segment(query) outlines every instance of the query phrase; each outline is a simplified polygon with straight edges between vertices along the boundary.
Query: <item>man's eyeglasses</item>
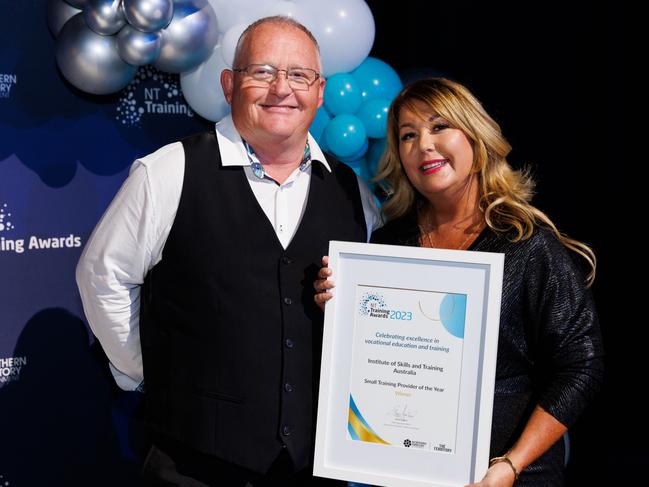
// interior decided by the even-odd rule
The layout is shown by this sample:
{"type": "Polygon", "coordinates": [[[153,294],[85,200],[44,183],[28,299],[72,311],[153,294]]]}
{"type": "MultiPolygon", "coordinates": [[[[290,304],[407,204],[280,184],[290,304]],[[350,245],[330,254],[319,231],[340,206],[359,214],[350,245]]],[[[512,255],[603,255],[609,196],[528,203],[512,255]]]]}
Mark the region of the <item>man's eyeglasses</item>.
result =
{"type": "Polygon", "coordinates": [[[321,75],[313,69],[296,67],[285,69],[279,69],[273,66],[264,64],[251,64],[243,68],[234,69],[231,71],[244,73],[254,79],[254,80],[271,84],[276,80],[280,72],[284,72],[288,83],[291,88],[295,90],[299,90],[308,91],[309,87],[319,79],[321,75]]]}

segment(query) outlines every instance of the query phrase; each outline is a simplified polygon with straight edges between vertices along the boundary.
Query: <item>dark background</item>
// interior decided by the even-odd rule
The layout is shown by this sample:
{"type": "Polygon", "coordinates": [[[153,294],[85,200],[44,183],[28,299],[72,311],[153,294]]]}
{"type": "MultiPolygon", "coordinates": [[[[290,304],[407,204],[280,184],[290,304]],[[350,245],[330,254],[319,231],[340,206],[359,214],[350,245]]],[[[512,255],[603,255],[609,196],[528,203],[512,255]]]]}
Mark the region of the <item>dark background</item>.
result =
{"type": "Polygon", "coordinates": [[[643,402],[638,399],[646,383],[641,365],[642,334],[637,333],[644,325],[630,304],[641,296],[630,284],[633,272],[642,270],[631,258],[634,225],[630,224],[632,181],[637,172],[627,157],[626,122],[623,116],[624,79],[622,57],[624,40],[623,9],[621,2],[543,1],[500,2],[466,1],[442,2],[403,0],[396,2],[367,1],[375,17],[377,36],[371,55],[387,61],[406,81],[426,74],[447,76],[466,85],[482,101],[488,111],[500,124],[513,149],[509,159],[514,167],[531,166],[538,184],[534,203],[551,217],[562,232],[592,245],[598,257],[597,277],[593,288],[605,340],[607,373],[604,390],[571,431],[572,454],[569,466],[570,485],[619,485],[641,476],[642,467],[649,463],[643,402]]]}
{"type": "MultiPolygon", "coordinates": [[[[642,157],[631,158],[627,149],[630,139],[624,109],[624,93],[633,93],[626,82],[621,59],[628,54],[625,44],[622,2],[543,1],[496,2],[474,1],[368,1],[376,22],[376,39],[372,55],[388,62],[407,80],[423,74],[444,74],[470,87],[498,122],[514,148],[509,161],[515,166],[532,165],[539,184],[535,204],[550,215],[562,231],[592,245],[599,258],[598,275],[593,289],[600,313],[607,354],[607,376],[603,392],[571,432],[570,485],[623,485],[641,477],[649,458],[644,417],[645,362],[641,284],[645,271],[642,253],[644,219],[630,217],[639,204],[630,203],[642,195],[642,157]]],[[[106,360],[85,325],[73,273],[81,248],[0,254],[0,357],[27,357],[28,365],[19,380],[0,387],[0,484],[109,487],[133,485],[146,447],[138,418],[139,393],[118,391],[106,367],[106,360]]],[[[56,71],[53,39],[47,29],[44,0],[0,0],[0,73],[18,75],[9,99],[0,99],[0,204],[8,203],[16,229],[2,235],[12,238],[34,235],[81,235],[84,242],[125,176],[131,161],[170,141],[210,126],[194,117],[146,116],[140,126],[123,126],[114,119],[121,95],[94,97],[71,88],[56,71]]],[[[145,88],[162,88],[162,82],[147,78],[135,94],[141,104],[145,88]]],[[[643,56],[630,59],[641,65],[643,56]]],[[[632,139],[642,145],[642,137],[632,139]]]]}

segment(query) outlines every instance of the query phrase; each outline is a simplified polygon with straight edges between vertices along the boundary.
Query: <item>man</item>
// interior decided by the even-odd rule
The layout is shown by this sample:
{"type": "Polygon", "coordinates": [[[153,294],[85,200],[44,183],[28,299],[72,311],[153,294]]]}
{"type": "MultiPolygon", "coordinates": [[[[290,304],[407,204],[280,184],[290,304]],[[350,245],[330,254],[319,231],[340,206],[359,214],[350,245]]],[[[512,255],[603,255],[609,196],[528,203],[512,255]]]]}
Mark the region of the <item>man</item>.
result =
{"type": "Polygon", "coordinates": [[[311,477],[323,317],[314,305],[312,283],[330,239],[364,241],[379,220],[370,194],[348,167],[325,157],[307,130],[323,100],[324,85],[317,44],[310,32],[290,18],[270,17],[253,23],[240,37],[232,70],[224,70],[220,78],[232,114],[217,124],[215,133],[200,134],[162,148],[134,163],[131,173],[90,238],[77,269],[77,279],[89,324],[107,352],[116,381],[123,389],[145,389],[146,420],[153,433],[153,446],[142,470],[148,485],[318,485],[333,482],[311,477]]]}

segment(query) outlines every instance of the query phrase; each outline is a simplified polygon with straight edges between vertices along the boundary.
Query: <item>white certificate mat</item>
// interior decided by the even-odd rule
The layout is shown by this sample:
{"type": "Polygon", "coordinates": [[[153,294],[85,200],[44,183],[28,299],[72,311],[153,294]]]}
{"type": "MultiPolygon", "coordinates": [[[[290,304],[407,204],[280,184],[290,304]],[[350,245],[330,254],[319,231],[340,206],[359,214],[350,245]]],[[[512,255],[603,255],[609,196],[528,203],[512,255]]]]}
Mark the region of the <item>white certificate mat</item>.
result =
{"type": "Polygon", "coordinates": [[[335,283],[334,297],[326,306],[314,471],[314,475],[386,486],[463,485],[480,479],[486,471],[488,462],[503,265],[503,254],[339,242],[331,242],[329,257],[335,283]]]}

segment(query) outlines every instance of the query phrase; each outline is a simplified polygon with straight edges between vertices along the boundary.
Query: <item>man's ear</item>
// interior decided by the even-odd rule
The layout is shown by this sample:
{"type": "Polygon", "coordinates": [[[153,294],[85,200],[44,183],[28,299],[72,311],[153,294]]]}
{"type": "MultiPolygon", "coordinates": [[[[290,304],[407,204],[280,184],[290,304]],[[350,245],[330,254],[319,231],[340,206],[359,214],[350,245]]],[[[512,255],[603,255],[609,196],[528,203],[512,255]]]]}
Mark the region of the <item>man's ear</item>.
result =
{"type": "Polygon", "coordinates": [[[234,73],[231,69],[224,69],[221,73],[220,80],[225,98],[228,104],[231,104],[233,90],[234,80],[233,81],[234,73]]]}
{"type": "Polygon", "coordinates": [[[319,109],[321,105],[322,106],[324,98],[324,91],[326,83],[326,80],[322,77],[318,79],[318,107],[319,109]]]}

